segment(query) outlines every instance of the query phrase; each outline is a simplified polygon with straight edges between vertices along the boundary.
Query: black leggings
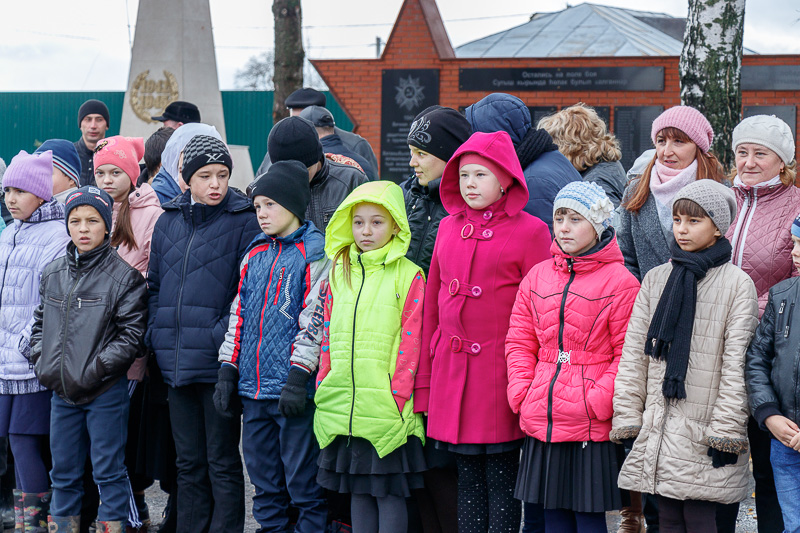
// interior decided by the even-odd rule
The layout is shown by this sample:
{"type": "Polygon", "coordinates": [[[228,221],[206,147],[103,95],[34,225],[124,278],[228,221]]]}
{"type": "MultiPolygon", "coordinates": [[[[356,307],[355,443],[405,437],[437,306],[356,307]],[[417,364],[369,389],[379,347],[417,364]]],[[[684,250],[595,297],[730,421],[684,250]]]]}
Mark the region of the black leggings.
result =
{"type": "Polygon", "coordinates": [[[716,532],[716,512],[717,504],[713,502],[694,500],[679,500],[658,496],[660,533],[703,533],[716,532]]]}
{"type": "Polygon", "coordinates": [[[408,519],[406,501],[404,497],[388,495],[384,497],[377,498],[367,494],[352,494],[351,501],[351,509],[353,533],[401,533],[405,533],[408,528],[408,519]]]}
{"type": "Polygon", "coordinates": [[[507,453],[475,455],[456,454],[458,474],[458,517],[459,533],[518,533],[520,529],[521,513],[521,503],[513,497],[519,465],[520,455],[518,449],[507,453]]]}

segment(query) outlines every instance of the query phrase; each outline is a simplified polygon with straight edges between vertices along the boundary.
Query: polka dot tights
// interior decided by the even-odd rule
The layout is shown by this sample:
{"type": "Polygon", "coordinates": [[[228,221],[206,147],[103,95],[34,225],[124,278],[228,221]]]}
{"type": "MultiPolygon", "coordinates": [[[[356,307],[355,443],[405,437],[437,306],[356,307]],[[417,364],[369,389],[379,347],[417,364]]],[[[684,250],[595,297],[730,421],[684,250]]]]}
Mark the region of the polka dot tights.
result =
{"type": "Polygon", "coordinates": [[[521,505],[513,496],[519,464],[519,450],[504,453],[477,455],[456,455],[458,474],[458,519],[459,533],[518,533],[520,529],[521,505]]]}

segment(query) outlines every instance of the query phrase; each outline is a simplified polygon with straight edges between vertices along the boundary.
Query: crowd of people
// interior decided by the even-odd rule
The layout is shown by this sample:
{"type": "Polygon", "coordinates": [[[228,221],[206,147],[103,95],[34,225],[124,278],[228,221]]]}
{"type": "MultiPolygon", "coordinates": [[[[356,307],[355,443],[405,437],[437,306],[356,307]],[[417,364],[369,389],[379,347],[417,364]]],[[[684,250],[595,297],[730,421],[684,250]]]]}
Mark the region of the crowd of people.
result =
{"type": "Polygon", "coordinates": [[[791,332],[800,295],[800,190],[796,185],[795,143],[790,126],[773,116],[746,117],[733,131],[735,168],[727,175],[711,150],[714,132],[703,114],[687,105],[668,108],[652,124],[653,151],[643,154],[629,173],[622,166],[620,145],[591,106],[574,104],[532,125],[530,111],[517,96],[493,93],[461,112],[437,105],[421,111],[409,127],[410,176],[401,184],[378,179],[378,164],[366,139],[337,129],[321,92],[303,88],[286,99],[291,114],[272,128],[263,165],[245,193],[228,186],[234,165],[226,144],[191,102],[173,102],[157,120],[165,124],[148,139],[106,135],[111,120],[104,103],[91,99],[79,109],[80,141],[52,139],[14,157],[2,175],[3,210],[0,239],[0,440],[0,493],[17,532],[137,532],[154,525],[144,493],[157,479],[169,498],[158,532],[242,532],[249,511],[263,532],[448,533],[607,532],[606,511],[621,511],[620,532],[734,532],[740,503],[749,494],[751,457],[759,532],[800,532],[799,326],[791,332]],[[252,510],[245,510],[244,466],[254,487],[252,510]]]}

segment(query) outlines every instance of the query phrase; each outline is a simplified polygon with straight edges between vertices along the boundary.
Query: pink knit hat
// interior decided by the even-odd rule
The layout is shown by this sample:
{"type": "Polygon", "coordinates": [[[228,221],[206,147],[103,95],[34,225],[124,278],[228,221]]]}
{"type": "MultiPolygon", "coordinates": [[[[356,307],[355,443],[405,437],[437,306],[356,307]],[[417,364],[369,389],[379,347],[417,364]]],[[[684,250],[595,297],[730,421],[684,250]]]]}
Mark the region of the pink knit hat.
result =
{"type": "Polygon", "coordinates": [[[46,201],[51,200],[53,185],[52,177],[53,171],[53,164],[52,151],[48,150],[40,153],[29,154],[22,150],[11,161],[2,179],[2,186],[24,190],[46,201]]]}
{"type": "Polygon", "coordinates": [[[687,106],[675,106],[665,111],[653,122],[651,132],[651,138],[654,144],[656,143],[656,137],[659,132],[668,127],[672,127],[680,130],[686,134],[700,149],[703,153],[707,153],[710,148],[714,135],[713,130],[709,122],[703,114],[693,107],[687,106]]]}
{"type": "Polygon", "coordinates": [[[110,164],[118,167],[124,171],[135,185],[140,172],[138,161],[144,156],[144,142],[142,138],[127,137],[119,136],[114,136],[102,140],[98,142],[96,151],[93,158],[94,170],[106,164],[110,164]]]}

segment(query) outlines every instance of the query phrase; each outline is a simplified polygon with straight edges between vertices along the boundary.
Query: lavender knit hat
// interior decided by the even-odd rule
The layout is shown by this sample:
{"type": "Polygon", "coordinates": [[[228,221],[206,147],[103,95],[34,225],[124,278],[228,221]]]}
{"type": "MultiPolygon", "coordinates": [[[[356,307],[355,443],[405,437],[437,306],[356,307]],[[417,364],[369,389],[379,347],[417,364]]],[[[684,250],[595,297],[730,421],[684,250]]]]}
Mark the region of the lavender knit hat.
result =
{"type": "Polygon", "coordinates": [[[704,153],[708,152],[712,143],[714,135],[713,130],[709,122],[703,114],[695,108],[688,106],[675,106],[663,112],[652,124],[651,135],[652,142],[655,146],[657,134],[666,127],[673,127],[680,130],[686,134],[700,149],[704,153]]]}
{"type": "Polygon", "coordinates": [[[46,201],[52,198],[53,183],[52,179],[53,169],[53,162],[52,151],[48,150],[40,153],[29,154],[22,150],[12,160],[3,177],[3,187],[12,187],[26,191],[46,201]]]}

